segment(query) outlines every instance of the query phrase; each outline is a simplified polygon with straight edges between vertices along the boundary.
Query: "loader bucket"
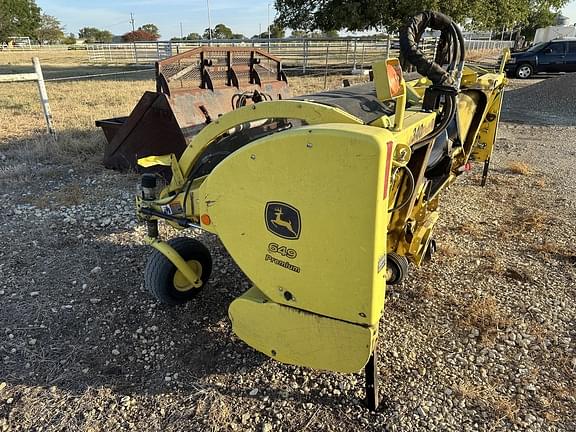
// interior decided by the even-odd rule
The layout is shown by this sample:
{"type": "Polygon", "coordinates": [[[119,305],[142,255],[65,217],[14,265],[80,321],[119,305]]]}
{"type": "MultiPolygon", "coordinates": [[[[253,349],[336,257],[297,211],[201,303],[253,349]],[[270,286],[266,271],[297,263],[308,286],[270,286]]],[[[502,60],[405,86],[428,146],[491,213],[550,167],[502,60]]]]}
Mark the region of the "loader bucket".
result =
{"type": "Polygon", "coordinates": [[[129,116],[98,120],[96,126],[101,127],[107,140],[104,151],[104,165],[108,168],[117,170],[154,171],[162,168],[151,167],[144,170],[137,165],[137,159],[152,155],[174,154],[179,158],[185,149],[188,141],[206,125],[223,114],[243,105],[265,100],[283,99],[289,97],[287,81],[279,59],[255,48],[229,47],[200,47],[160,61],[156,63],[156,92],[146,91],[129,116]]]}
{"type": "Polygon", "coordinates": [[[123,170],[137,167],[137,159],[152,155],[167,154],[173,153],[181,154],[186,146],[185,136],[180,128],[165,94],[146,91],[142,97],[128,117],[96,121],[96,125],[102,128],[108,141],[104,151],[104,165],[109,169],[123,170]]]}

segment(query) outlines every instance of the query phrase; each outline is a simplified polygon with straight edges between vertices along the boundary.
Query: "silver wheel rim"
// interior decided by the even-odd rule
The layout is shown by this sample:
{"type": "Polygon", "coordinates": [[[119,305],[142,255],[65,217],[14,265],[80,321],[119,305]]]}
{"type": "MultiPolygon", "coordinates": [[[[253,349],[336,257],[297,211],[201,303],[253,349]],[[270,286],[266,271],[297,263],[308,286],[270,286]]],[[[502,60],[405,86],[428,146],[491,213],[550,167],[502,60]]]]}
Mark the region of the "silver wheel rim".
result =
{"type": "Polygon", "coordinates": [[[524,66],[520,68],[518,72],[518,76],[522,78],[526,78],[530,76],[531,72],[529,67],[525,66],[524,66]]]}

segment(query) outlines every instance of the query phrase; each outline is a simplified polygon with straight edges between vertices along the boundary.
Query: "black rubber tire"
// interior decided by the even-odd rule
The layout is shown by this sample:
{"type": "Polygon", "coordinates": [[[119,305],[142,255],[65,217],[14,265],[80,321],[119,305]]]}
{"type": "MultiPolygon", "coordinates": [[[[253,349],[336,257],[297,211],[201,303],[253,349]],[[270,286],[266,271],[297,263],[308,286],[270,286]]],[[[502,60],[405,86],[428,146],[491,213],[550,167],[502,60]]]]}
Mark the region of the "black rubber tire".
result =
{"type": "Polygon", "coordinates": [[[147,289],[156,299],[162,303],[170,305],[182,304],[196,297],[205,286],[210,276],[212,269],[212,259],[209,251],[200,241],[190,238],[180,237],[169,240],[168,244],[176,250],[182,257],[185,261],[194,260],[198,261],[202,268],[201,278],[202,282],[202,286],[198,288],[194,288],[184,292],[176,289],[174,285],[174,276],[177,270],[174,264],[159,251],[155,249],[148,259],[145,269],[145,285],[147,289]]]}
{"type": "Polygon", "coordinates": [[[518,78],[523,79],[527,79],[533,76],[534,74],[534,69],[532,65],[528,63],[522,63],[517,66],[515,72],[515,76],[518,78]],[[521,71],[525,69],[524,68],[529,71],[528,75],[521,76],[522,72],[521,71]]]}
{"type": "Polygon", "coordinates": [[[401,283],[403,279],[407,276],[408,272],[408,262],[407,258],[398,254],[394,252],[387,253],[387,271],[390,271],[390,276],[385,283],[388,285],[395,285],[401,283]]]}

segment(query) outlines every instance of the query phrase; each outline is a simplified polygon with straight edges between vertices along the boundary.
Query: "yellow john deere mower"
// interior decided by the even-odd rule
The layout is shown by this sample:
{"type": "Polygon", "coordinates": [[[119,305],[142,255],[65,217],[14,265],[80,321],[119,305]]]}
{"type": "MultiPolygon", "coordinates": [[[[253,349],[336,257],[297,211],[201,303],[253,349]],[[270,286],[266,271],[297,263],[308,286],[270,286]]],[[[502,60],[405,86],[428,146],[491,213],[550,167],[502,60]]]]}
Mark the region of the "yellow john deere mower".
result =
{"type": "Polygon", "coordinates": [[[230,304],[229,314],[235,334],[249,345],[280,362],[347,373],[366,369],[367,404],[373,409],[378,405],[376,350],[379,322],[383,311],[386,284],[398,283],[406,275],[409,261],[417,266],[434,252],[433,228],[439,216],[438,203],[441,192],[469,168],[469,160],[483,161],[485,180],[497,130],[505,80],[503,65],[494,73],[464,65],[464,42],[460,31],[450,18],[436,12],[424,12],[410,19],[401,32],[401,52],[404,63],[414,65],[419,73],[411,80],[404,76],[398,59],[386,59],[373,64],[373,82],[287,100],[265,101],[245,106],[214,119],[191,139],[180,159],[168,154],[142,159],[140,165],[166,164],[172,167],[171,183],[162,187],[157,176],[146,173],[142,179],[142,194],[136,198],[139,218],[147,222],[151,245],[156,249],[148,261],[145,274],[147,288],[163,303],[177,304],[195,297],[208,282],[211,269],[210,252],[199,242],[188,237],[163,241],[158,238],[158,219],[178,228],[198,228],[218,235],[228,252],[254,285],[230,304]],[[442,31],[435,61],[426,58],[416,45],[426,27],[442,31]]]}

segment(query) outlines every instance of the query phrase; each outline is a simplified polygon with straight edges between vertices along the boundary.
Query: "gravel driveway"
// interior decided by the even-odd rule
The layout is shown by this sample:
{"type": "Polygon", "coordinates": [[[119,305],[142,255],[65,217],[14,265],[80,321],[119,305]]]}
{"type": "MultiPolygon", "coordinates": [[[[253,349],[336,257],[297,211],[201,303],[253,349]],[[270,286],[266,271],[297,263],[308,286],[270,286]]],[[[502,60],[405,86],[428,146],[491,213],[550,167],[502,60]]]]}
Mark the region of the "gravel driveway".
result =
{"type": "Polygon", "coordinates": [[[93,163],[61,165],[57,161],[25,162],[10,150],[0,154],[0,227],[0,431],[300,431],[576,431],[576,189],[576,122],[570,127],[536,125],[503,122],[487,187],[479,187],[481,166],[450,189],[441,200],[441,219],[435,235],[440,249],[432,262],[412,272],[403,284],[389,289],[379,338],[382,410],[370,413],[361,406],[364,375],[341,375],[282,365],[251,349],[233,335],[226,311],[230,302],[250,285],[215,237],[189,231],[208,245],[216,262],[210,286],[195,301],[180,307],[159,306],[143,289],[143,267],[149,248],[144,245],[144,228],[134,222],[133,195],[138,177],[107,171],[93,163]]]}

